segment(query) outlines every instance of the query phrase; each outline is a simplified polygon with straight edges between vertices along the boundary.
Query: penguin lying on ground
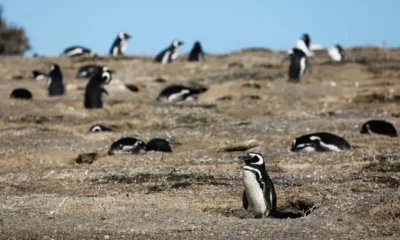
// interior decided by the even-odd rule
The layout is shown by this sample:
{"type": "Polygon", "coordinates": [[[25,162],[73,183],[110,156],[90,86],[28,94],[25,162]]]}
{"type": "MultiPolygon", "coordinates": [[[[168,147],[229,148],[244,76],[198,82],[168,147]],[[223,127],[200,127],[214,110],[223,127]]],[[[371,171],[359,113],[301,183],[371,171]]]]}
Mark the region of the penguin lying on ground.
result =
{"type": "Polygon", "coordinates": [[[275,190],[274,185],[266,170],[265,162],[261,154],[249,152],[244,156],[240,156],[239,159],[244,161],[243,174],[243,185],[245,189],[243,193],[243,206],[246,210],[250,207],[253,213],[255,218],[261,218],[265,217],[274,216],[276,209],[277,198],[275,190]]]}
{"type": "Polygon", "coordinates": [[[46,80],[48,77],[49,76],[45,73],[35,70],[34,71],[33,69],[32,74],[33,79],[38,80],[46,80]]]}
{"type": "Polygon", "coordinates": [[[292,144],[291,151],[296,152],[317,152],[332,151],[336,152],[352,150],[350,144],[344,139],[336,135],[330,133],[322,132],[317,132],[319,133],[314,133],[301,136],[293,140],[292,144]]]}
{"type": "Polygon", "coordinates": [[[150,140],[147,144],[139,139],[130,137],[125,137],[127,138],[122,138],[114,142],[111,146],[108,152],[108,155],[117,155],[125,153],[134,153],[132,154],[144,153],[148,151],[168,152],[172,152],[171,148],[168,141],[165,140],[160,138],[155,138],[150,140]]]}
{"type": "Polygon", "coordinates": [[[97,54],[91,50],[85,47],[79,46],[72,46],[67,48],[66,48],[63,53],[62,56],[73,57],[90,57],[97,56],[97,54]]]}
{"type": "Polygon", "coordinates": [[[24,88],[16,88],[18,89],[14,89],[10,95],[10,98],[17,99],[28,100],[32,99],[32,93],[28,90],[24,88]]]}
{"type": "Polygon", "coordinates": [[[79,79],[88,79],[92,76],[97,72],[102,70],[104,66],[97,65],[93,64],[88,64],[90,65],[85,65],[80,67],[77,72],[76,74],[76,78],[79,79]]]}
{"type": "Polygon", "coordinates": [[[392,137],[396,137],[398,136],[396,128],[390,123],[386,121],[382,120],[370,120],[362,125],[360,133],[365,134],[379,134],[388,136],[392,137]]]}
{"type": "Polygon", "coordinates": [[[90,109],[96,109],[103,108],[102,93],[108,94],[108,93],[103,87],[103,85],[108,84],[109,84],[112,79],[112,73],[114,72],[106,67],[103,67],[101,71],[97,71],[90,79],[85,88],[84,103],[85,108],[90,109]]]}
{"type": "Polygon", "coordinates": [[[200,94],[208,90],[207,89],[206,87],[193,88],[180,85],[171,85],[163,89],[159,95],[156,100],[159,101],[175,102],[180,101],[187,101],[196,100],[200,94]]]}
{"type": "Polygon", "coordinates": [[[91,126],[89,130],[91,132],[107,132],[112,131],[112,129],[100,124],[96,124],[92,126],[91,126]]]}
{"type": "Polygon", "coordinates": [[[164,64],[173,62],[178,56],[178,50],[179,46],[183,45],[183,42],[178,40],[174,40],[171,46],[170,46],[162,51],[155,57],[154,61],[157,62],[162,63],[164,64]]]}

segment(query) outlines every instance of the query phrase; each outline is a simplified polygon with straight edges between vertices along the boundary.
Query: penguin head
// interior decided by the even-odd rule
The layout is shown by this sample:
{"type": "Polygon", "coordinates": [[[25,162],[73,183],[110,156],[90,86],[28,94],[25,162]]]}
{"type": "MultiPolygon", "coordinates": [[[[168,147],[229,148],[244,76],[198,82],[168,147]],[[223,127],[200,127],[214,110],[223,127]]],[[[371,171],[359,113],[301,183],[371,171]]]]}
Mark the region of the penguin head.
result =
{"type": "Polygon", "coordinates": [[[142,153],[146,151],[146,146],[144,142],[140,140],[135,138],[128,137],[126,138],[122,138],[114,142],[111,146],[108,152],[108,155],[117,155],[127,153],[142,153]]]}
{"type": "Polygon", "coordinates": [[[363,124],[361,128],[360,133],[365,134],[369,134],[370,132],[370,127],[368,123],[364,123],[366,124],[363,124]]]}
{"type": "Polygon", "coordinates": [[[174,40],[172,45],[174,46],[172,47],[176,47],[175,48],[180,46],[184,44],[185,43],[181,41],[176,39],[177,40],[174,40]]]}
{"type": "Polygon", "coordinates": [[[265,162],[261,154],[252,152],[250,152],[243,156],[239,156],[239,159],[244,161],[245,163],[245,165],[257,167],[258,166],[264,166],[265,164],[265,162]]]}
{"type": "Polygon", "coordinates": [[[109,84],[111,82],[113,73],[114,73],[114,71],[105,66],[102,68],[101,75],[101,82],[104,84],[109,84]]]}
{"type": "Polygon", "coordinates": [[[52,64],[50,67],[50,71],[60,71],[60,68],[58,64],[52,64]]]}
{"type": "Polygon", "coordinates": [[[132,38],[131,37],[131,35],[125,32],[120,32],[118,36],[120,39],[125,40],[132,38]]]}
{"type": "Polygon", "coordinates": [[[196,41],[194,45],[194,48],[197,49],[201,49],[201,45],[199,41],[196,41]]]}
{"type": "Polygon", "coordinates": [[[310,47],[310,44],[311,40],[308,34],[306,33],[304,33],[301,39],[303,40],[307,47],[310,47]]]}

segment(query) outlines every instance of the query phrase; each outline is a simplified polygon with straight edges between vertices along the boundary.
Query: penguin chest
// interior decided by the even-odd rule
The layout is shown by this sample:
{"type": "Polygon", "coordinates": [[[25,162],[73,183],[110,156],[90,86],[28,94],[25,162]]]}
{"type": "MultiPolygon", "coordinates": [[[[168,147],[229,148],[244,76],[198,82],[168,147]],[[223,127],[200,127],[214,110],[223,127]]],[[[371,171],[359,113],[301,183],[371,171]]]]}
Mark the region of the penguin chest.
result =
{"type": "Polygon", "coordinates": [[[247,170],[243,171],[243,183],[246,193],[250,208],[251,208],[255,216],[257,216],[261,217],[266,212],[267,208],[264,197],[263,190],[257,180],[257,176],[253,173],[247,170]]]}

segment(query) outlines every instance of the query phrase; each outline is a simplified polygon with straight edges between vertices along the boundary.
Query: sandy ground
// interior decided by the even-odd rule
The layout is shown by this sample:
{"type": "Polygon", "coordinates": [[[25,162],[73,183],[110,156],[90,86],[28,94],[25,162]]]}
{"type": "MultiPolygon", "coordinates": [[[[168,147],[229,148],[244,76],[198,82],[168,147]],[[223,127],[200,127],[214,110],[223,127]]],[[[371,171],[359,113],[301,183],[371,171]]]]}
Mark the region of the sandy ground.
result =
{"type": "Polygon", "coordinates": [[[399,139],[382,136],[360,135],[359,130],[363,122],[372,119],[383,119],[391,122],[400,130],[400,50],[354,49],[348,51],[348,60],[342,64],[331,64],[325,53],[321,52],[312,60],[313,72],[296,85],[286,83],[288,64],[279,64],[284,54],[260,49],[249,49],[222,56],[209,56],[205,63],[187,63],[183,57],[169,65],[160,65],[147,58],[80,60],[40,58],[30,59],[14,58],[0,59],[1,92],[0,135],[0,239],[400,239],[400,168],[399,139]],[[261,152],[267,161],[267,168],[277,190],[279,219],[254,219],[251,214],[242,208],[241,162],[236,157],[247,151],[261,152]],[[86,81],[74,78],[78,66],[90,63],[105,64],[116,70],[117,74],[110,85],[106,86],[109,94],[105,99],[105,108],[101,110],[87,110],[83,108],[83,93],[86,81]],[[292,138],[317,131],[331,132],[346,138],[354,148],[351,152],[301,154],[289,152],[292,138]],[[151,153],[136,155],[107,156],[106,152],[113,141],[127,136],[136,137],[146,141],[157,136],[171,141],[173,154],[151,153]],[[160,90],[171,83],[208,86],[209,90],[195,102],[169,104],[154,101],[160,90]],[[45,95],[45,82],[32,80],[29,72],[34,69],[47,71],[52,62],[59,64],[64,74],[68,93],[65,97],[50,98],[45,95]],[[9,100],[9,93],[17,87],[29,88],[33,94],[33,101],[9,100]],[[108,133],[88,133],[89,127],[97,122],[112,127],[115,131],[108,133]],[[93,152],[91,163],[77,163],[77,157],[93,152]],[[135,87],[139,91],[129,91],[135,87]]]}

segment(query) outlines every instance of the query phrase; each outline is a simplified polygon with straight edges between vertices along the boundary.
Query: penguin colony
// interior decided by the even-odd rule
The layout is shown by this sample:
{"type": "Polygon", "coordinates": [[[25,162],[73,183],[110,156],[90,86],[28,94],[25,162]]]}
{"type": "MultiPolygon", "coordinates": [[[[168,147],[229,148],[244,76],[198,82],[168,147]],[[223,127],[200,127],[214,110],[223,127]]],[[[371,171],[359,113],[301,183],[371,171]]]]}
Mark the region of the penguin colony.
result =
{"type": "MultiPolygon", "coordinates": [[[[251,210],[255,218],[274,217],[278,210],[277,205],[278,200],[274,185],[266,169],[264,157],[260,153],[250,152],[245,155],[237,157],[245,163],[242,170],[244,192],[242,196],[243,209],[251,210]]],[[[103,109],[103,94],[109,94],[103,86],[110,83],[115,72],[106,66],[91,64],[81,66],[76,73],[76,79],[88,79],[85,89],[83,106],[87,109],[103,109]]],[[[317,132],[300,136],[292,140],[291,152],[334,152],[351,151],[352,147],[344,138],[328,132],[317,132]]],[[[299,83],[305,73],[311,73],[311,64],[310,59],[315,55],[311,47],[311,38],[306,32],[297,42],[295,47],[289,50],[287,55],[281,62],[290,61],[288,73],[288,82],[299,83]]],[[[172,149],[168,141],[161,138],[153,138],[146,143],[138,138],[130,137],[123,137],[112,143],[108,151],[108,155],[132,154],[143,154],[150,151],[171,153],[172,149]]],[[[168,86],[161,91],[155,100],[168,102],[195,101],[199,95],[207,91],[208,87],[191,87],[177,84],[168,86]]],[[[51,64],[49,74],[36,70],[32,70],[32,78],[36,80],[47,80],[46,92],[49,97],[62,96],[66,93],[62,72],[58,64],[51,64]]],[[[397,137],[397,130],[391,123],[381,120],[371,120],[364,123],[360,130],[360,134],[377,134],[392,137],[397,137]]],[[[179,56],[179,49],[184,43],[176,38],[171,45],[163,50],[154,58],[154,62],[164,64],[172,63],[179,56]]],[[[127,43],[132,36],[125,32],[120,32],[113,42],[109,51],[109,56],[118,57],[126,55],[127,43]]],[[[72,46],[64,50],[61,56],[74,57],[94,57],[98,55],[89,48],[80,46],[72,46]]],[[[206,59],[200,42],[196,41],[188,56],[187,62],[200,62],[206,59]]],[[[338,43],[326,50],[333,62],[342,62],[345,58],[345,51],[338,43]]],[[[28,89],[18,88],[11,91],[10,99],[32,100],[32,94],[28,89]]],[[[115,130],[102,124],[95,124],[88,129],[90,133],[111,132],[115,130]]]]}

